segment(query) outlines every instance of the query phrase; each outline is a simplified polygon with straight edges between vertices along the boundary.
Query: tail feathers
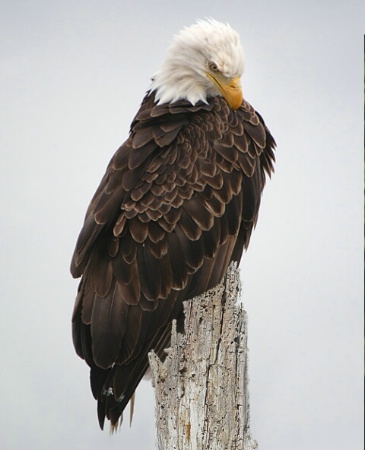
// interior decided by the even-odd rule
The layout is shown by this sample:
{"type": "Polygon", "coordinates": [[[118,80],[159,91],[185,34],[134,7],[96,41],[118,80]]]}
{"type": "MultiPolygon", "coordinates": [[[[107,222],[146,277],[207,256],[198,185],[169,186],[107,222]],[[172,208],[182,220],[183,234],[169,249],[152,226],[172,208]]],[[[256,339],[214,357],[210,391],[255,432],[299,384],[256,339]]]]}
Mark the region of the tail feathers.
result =
{"type": "Polygon", "coordinates": [[[110,369],[102,369],[95,365],[91,367],[90,374],[91,388],[94,396],[97,400],[97,412],[100,428],[103,429],[106,417],[111,423],[111,433],[115,432],[121,424],[123,419],[122,415],[125,408],[130,401],[131,411],[130,423],[132,420],[134,409],[134,393],[139,383],[145,374],[149,366],[148,359],[148,353],[152,347],[162,360],[164,356],[164,349],[169,346],[171,334],[170,325],[160,331],[145,347],[138,357],[127,363],[121,364],[114,364],[110,369]]]}
{"type": "MultiPolygon", "coordinates": [[[[115,432],[122,423],[123,419],[123,412],[129,401],[131,408],[131,422],[133,417],[134,405],[134,394],[137,387],[148,367],[148,359],[145,357],[132,362],[127,365],[120,366],[115,365],[110,369],[97,398],[98,402],[97,411],[100,428],[103,430],[106,417],[111,423],[111,433],[115,432]],[[118,398],[115,394],[114,386],[116,383],[125,385],[125,390],[118,398]]],[[[92,373],[95,369],[91,369],[92,373]]]]}

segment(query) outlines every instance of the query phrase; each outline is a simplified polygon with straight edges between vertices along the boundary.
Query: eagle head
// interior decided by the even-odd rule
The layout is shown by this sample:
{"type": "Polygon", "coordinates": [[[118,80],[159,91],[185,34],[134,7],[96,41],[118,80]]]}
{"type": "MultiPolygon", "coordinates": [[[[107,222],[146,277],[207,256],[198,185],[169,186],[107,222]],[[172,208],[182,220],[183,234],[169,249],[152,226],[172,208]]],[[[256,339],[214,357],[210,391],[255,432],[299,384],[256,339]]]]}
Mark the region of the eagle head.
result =
{"type": "Polygon", "coordinates": [[[244,69],[244,59],[243,50],[238,33],[227,24],[221,23],[213,19],[199,21],[195,24],[182,30],[174,38],[167,52],[166,58],[152,80],[151,91],[155,91],[155,97],[158,103],[171,103],[178,100],[186,100],[194,105],[199,101],[207,102],[209,97],[220,95],[224,97],[231,108],[238,109],[242,102],[242,92],[240,79],[244,69]]]}

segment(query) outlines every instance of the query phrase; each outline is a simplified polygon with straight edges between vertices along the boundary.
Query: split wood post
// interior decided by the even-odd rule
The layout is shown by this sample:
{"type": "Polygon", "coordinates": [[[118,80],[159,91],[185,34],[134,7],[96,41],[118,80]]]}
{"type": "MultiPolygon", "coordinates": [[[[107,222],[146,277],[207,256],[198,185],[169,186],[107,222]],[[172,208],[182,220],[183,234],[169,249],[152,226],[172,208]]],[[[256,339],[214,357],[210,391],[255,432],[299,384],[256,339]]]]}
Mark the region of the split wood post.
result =
{"type": "Polygon", "coordinates": [[[175,321],[173,324],[171,346],[167,351],[167,356],[163,364],[153,351],[149,355],[152,377],[155,389],[157,446],[158,450],[252,450],[258,448],[256,441],[252,439],[250,431],[250,420],[247,363],[247,319],[242,304],[237,305],[236,301],[240,291],[239,272],[235,264],[231,264],[221,284],[204,294],[184,303],[185,315],[185,334],[177,333],[175,321]]]}

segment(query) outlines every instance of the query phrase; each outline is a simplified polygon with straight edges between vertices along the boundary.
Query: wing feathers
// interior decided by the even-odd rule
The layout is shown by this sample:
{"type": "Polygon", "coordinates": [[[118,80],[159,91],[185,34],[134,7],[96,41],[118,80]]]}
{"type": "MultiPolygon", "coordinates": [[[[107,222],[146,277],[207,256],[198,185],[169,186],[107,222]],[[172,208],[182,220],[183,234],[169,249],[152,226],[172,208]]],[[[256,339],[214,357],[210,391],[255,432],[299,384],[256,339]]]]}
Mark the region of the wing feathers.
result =
{"type": "Polygon", "coordinates": [[[115,425],[148,366],[147,354],[153,347],[161,355],[169,340],[172,319],[180,317],[183,300],[199,294],[216,285],[222,278],[232,258],[240,259],[243,248],[247,247],[252,229],[256,220],[266,173],[270,175],[273,169],[275,143],[261,118],[248,103],[244,102],[238,110],[232,111],[221,97],[215,97],[206,104],[198,103],[195,107],[181,100],[171,105],[155,105],[153,93],[147,95],[132,124],[129,138],[118,150],[108,165],[107,171],[90,204],[76,247],[71,266],[73,277],[82,276],[73,314],[73,338],[76,351],[90,366],[93,395],[98,399],[98,415],[101,428],[106,416],[115,425]]]}
{"type": "Polygon", "coordinates": [[[93,361],[100,367],[106,369],[112,365],[118,356],[122,343],[122,339],[125,333],[128,316],[128,310],[129,306],[118,296],[119,292],[117,288],[118,283],[114,283],[114,287],[110,291],[107,296],[103,298],[96,296],[94,302],[93,310],[91,320],[91,333],[93,361]]]}
{"type": "Polygon", "coordinates": [[[214,221],[214,217],[211,213],[205,206],[200,197],[196,196],[192,199],[185,202],[183,208],[190,216],[198,227],[202,230],[209,230],[213,225],[214,221]]]}

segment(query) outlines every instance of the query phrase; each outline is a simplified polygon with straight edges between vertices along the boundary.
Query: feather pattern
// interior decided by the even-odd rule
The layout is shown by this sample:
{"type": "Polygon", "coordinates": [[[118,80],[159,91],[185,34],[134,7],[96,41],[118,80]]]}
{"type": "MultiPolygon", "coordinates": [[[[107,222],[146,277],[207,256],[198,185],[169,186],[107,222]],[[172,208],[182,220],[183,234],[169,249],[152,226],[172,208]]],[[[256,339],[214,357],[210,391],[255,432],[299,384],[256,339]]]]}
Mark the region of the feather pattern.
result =
{"type": "Polygon", "coordinates": [[[98,402],[99,423],[102,428],[106,417],[115,425],[148,367],[147,354],[152,348],[159,354],[168,345],[172,320],[180,317],[183,301],[201,293],[219,283],[232,259],[239,261],[243,250],[247,247],[252,229],[256,223],[265,177],[273,171],[275,142],[261,118],[245,100],[239,109],[232,111],[222,97],[211,97],[207,103],[199,102],[193,106],[188,102],[181,100],[171,104],[157,104],[153,93],[148,92],[132,123],[129,138],[117,151],[109,163],[106,173],[90,204],[75,250],[71,265],[72,274],[76,277],[82,276],[73,314],[73,338],[76,351],[91,367],[91,389],[98,402]]]}

